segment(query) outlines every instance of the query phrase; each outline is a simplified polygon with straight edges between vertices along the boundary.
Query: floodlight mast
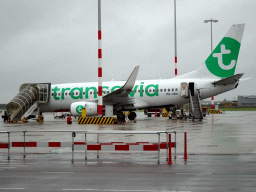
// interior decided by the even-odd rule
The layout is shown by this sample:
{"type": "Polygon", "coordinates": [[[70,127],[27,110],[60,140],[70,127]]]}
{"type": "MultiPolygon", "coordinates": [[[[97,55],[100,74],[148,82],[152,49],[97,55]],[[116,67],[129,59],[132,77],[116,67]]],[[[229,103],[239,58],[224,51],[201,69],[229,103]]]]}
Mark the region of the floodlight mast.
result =
{"type": "Polygon", "coordinates": [[[176,27],[176,0],[174,0],[174,27],[175,41],[175,75],[176,77],[178,73],[177,72],[177,42],[176,27]]]}
{"type": "Polygon", "coordinates": [[[211,22],[211,53],[213,50],[212,37],[212,22],[218,22],[218,20],[215,20],[211,18],[210,20],[204,20],[204,24],[205,23],[211,22]]]}
{"type": "MultiPolygon", "coordinates": [[[[204,20],[204,24],[205,23],[211,22],[211,53],[213,50],[212,36],[212,22],[216,22],[215,23],[219,21],[217,20],[215,20],[211,18],[210,20],[204,20]]],[[[214,98],[212,95],[211,101],[212,99],[212,103],[211,108],[214,109],[214,98]]]]}

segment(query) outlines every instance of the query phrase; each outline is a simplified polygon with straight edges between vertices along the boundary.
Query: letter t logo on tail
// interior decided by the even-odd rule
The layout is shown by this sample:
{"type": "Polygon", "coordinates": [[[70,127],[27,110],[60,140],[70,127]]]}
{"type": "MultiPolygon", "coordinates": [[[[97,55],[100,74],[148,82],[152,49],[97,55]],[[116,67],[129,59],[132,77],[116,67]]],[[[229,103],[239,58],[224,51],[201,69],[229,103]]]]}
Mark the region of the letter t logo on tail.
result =
{"type": "Polygon", "coordinates": [[[221,53],[215,53],[214,52],[213,57],[217,57],[218,59],[218,63],[220,67],[224,70],[228,70],[232,69],[235,65],[236,64],[236,60],[231,60],[231,63],[228,65],[224,65],[223,63],[223,59],[222,55],[225,54],[230,54],[231,52],[231,51],[227,49],[226,51],[225,46],[223,43],[221,46],[221,53]]]}
{"type": "Polygon", "coordinates": [[[232,25],[228,32],[216,47],[214,50],[206,60],[205,63],[208,70],[214,75],[218,77],[224,78],[229,77],[234,75],[240,48],[241,44],[241,41],[244,29],[245,24],[239,24],[235,25],[232,25]]]}

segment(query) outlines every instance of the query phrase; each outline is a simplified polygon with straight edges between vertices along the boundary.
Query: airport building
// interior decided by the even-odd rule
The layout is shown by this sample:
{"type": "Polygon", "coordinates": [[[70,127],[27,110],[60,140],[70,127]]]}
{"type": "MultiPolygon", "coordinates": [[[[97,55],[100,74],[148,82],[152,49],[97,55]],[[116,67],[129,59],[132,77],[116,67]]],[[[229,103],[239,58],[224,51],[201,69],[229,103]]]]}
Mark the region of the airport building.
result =
{"type": "Polygon", "coordinates": [[[238,96],[238,107],[256,107],[256,96],[254,95],[250,95],[252,96],[238,96]]]}

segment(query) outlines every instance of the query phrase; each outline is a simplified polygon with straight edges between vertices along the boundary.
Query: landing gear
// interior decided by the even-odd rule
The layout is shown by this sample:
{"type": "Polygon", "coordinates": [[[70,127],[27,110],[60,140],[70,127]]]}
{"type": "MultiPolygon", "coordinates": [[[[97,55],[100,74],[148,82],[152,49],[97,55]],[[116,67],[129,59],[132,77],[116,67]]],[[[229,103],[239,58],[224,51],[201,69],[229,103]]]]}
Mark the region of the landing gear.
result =
{"type": "Polygon", "coordinates": [[[129,116],[128,114],[128,119],[132,121],[133,120],[137,117],[136,113],[134,112],[130,112],[129,116]]]}
{"type": "Polygon", "coordinates": [[[122,124],[126,123],[125,122],[125,116],[122,112],[117,114],[117,118],[118,122],[120,122],[122,124]]]}
{"type": "Polygon", "coordinates": [[[7,121],[8,123],[9,119],[9,115],[7,111],[3,111],[2,113],[2,117],[5,123],[7,121]]]}

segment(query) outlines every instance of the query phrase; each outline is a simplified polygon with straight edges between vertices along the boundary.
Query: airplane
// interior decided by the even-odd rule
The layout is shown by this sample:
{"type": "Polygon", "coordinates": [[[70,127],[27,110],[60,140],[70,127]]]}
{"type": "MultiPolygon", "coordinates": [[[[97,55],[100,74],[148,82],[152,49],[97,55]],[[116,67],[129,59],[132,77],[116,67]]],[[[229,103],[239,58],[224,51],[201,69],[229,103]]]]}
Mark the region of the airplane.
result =
{"type": "MultiPolygon", "coordinates": [[[[136,80],[137,75],[140,67],[136,66],[127,81],[114,81],[102,83],[102,89],[103,105],[108,105],[113,106],[113,113],[118,119],[122,118],[123,111],[130,111],[129,119],[132,120],[136,118],[135,110],[154,108],[170,108],[175,106],[179,106],[190,103],[193,109],[199,108],[194,101],[195,99],[200,105],[200,100],[212,97],[231,90],[237,88],[239,81],[243,74],[235,74],[235,72],[245,24],[234,24],[231,27],[200,68],[191,72],[169,79],[147,80],[136,80]]],[[[27,118],[36,109],[40,109],[42,113],[49,112],[70,111],[73,116],[81,117],[81,108],[86,108],[87,116],[98,116],[97,105],[98,100],[97,92],[98,82],[88,82],[86,83],[50,84],[23,84],[20,89],[20,93],[7,105],[7,116],[15,120],[15,116],[21,118],[27,118]]]]}

